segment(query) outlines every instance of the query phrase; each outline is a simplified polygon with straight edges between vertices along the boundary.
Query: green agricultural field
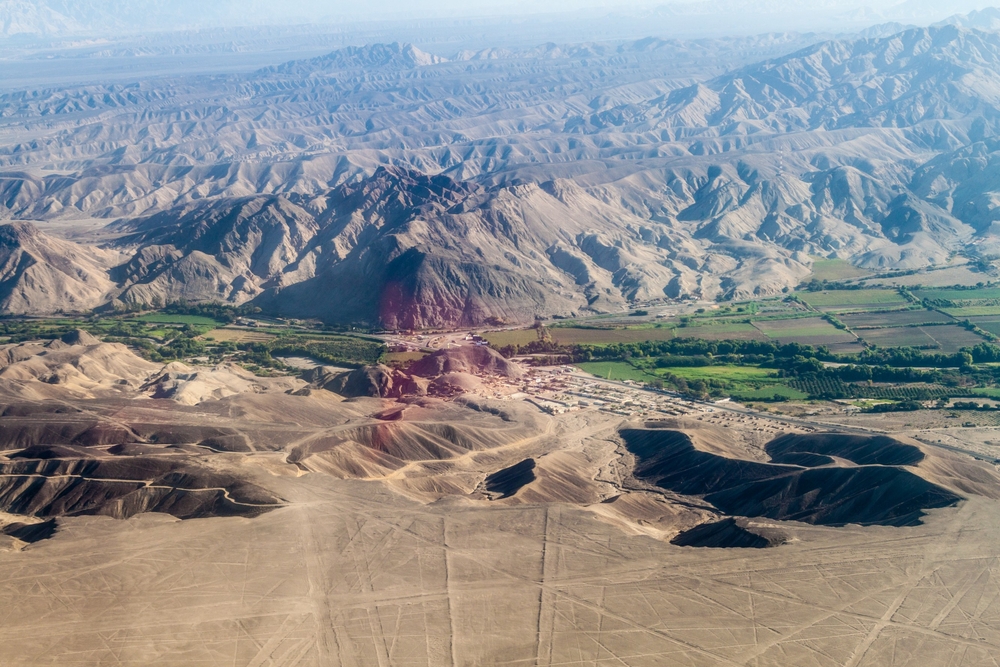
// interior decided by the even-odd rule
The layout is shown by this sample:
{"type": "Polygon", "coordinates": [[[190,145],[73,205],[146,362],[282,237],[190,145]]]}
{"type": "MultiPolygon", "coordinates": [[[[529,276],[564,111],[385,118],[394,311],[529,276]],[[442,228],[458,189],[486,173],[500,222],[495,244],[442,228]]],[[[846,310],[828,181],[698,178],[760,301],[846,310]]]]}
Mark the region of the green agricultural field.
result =
{"type": "Polygon", "coordinates": [[[577,364],[577,367],[586,372],[603,379],[617,381],[631,380],[642,382],[649,382],[658,378],[656,376],[636,368],[626,362],[613,361],[611,362],[584,362],[577,364]]]}
{"type": "Polygon", "coordinates": [[[812,278],[817,280],[834,281],[842,281],[866,277],[871,275],[870,271],[853,266],[845,260],[839,259],[814,259],[812,278]]]}
{"type": "Polygon", "coordinates": [[[753,366],[720,365],[712,366],[682,367],[672,367],[657,369],[657,373],[670,374],[689,380],[722,380],[732,382],[766,382],[783,383],[782,379],[776,377],[777,371],[753,366]]]}
{"type": "Polygon", "coordinates": [[[165,324],[184,324],[205,326],[209,326],[213,327],[218,326],[220,322],[212,318],[202,316],[190,315],[180,315],[161,313],[151,313],[130,319],[148,323],[165,324]]]}
{"type": "Polygon", "coordinates": [[[845,312],[849,311],[900,308],[907,306],[910,302],[895,290],[862,289],[860,290],[831,290],[819,292],[796,292],[797,297],[814,308],[826,312],[845,312]]]}
{"type": "Polygon", "coordinates": [[[1000,399],[1000,388],[995,388],[991,387],[989,388],[979,388],[973,389],[971,393],[975,395],[995,399],[1000,399]]]}
{"type": "Polygon", "coordinates": [[[495,348],[501,348],[510,345],[525,345],[538,340],[538,332],[534,329],[521,330],[497,331],[482,333],[483,337],[495,348]]]}

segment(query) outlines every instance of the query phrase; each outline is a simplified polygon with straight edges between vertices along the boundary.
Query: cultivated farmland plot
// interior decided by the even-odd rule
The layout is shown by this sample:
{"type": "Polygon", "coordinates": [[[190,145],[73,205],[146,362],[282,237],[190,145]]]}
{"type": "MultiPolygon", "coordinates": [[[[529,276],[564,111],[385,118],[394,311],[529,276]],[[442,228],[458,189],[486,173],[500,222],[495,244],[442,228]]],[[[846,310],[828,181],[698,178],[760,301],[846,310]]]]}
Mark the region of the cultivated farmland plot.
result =
{"type": "Polygon", "coordinates": [[[936,300],[946,300],[956,302],[960,302],[990,300],[994,300],[1000,302],[1000,287],[984,287],[973,289],[924,289],[918,290],[915,294],[918,298],[936,300]]]}
{"type": "Polygon", "coordinates": [[[921,309],[878,313],[861,313],[845,314],[839,318],[842,322],[853,329],[886,328],[922,324],[952,323],[954,319],[940,312],[921,309]]]}
{"type": "Polygon", "coordinates": [[[903,286],[910,287],[919,285],[925,287],[964,285],[973,286],[980,282],[988,281],[990,277],[968,266],[964,265],[926,271],[909,275],[891,277],[874,278],[861,283],[867,286],[876,287],[881,285],[890,286],[903,286]]]}
{"type": "Polygon", "coordinates": [[[825,345],[832,354],[853,355],[859,354],[864,351],[864,347],[860,341],[857,340],[850,342],[829,344],[825,345]]]}
{"type": "Polygon", "coordinates": [[[968,305],[954,308],[942,308],[944,312],[958,319],[964,319],[969,317],[982,316],[1000,316],[1000,304],[987,304],[972,302],[968,305]]]}
{"type": "Polygon", "coordinates": [[[812,277],[817,280],[834,281],[841,281],[862,278],[872,275],[872,271],[854,266],[845,260],[839,259],[815,259],[812,268],[813,272],[812,277]]]}
{"type": "Polygon", "coordinates": [[[909,301],[895,290],[862,289],[860,290],[833,290],[818,292],[800,292],[796,294],[798,298],[820,311],[833,313],[872,310],[903,308],[909,305],[909,301]]]}
{"type": "Polygon", "coordinates": [[[936,348],[939,344],[935,339],[926,334],[922,328],[916,327],[903,327],[899,328],[889,328],[865,331],[860,334],[866,342],[883,347],[927,347],[932,346],[936,348]]]}
{"type": "Polygon", "coordinates": [[[984,341],[981,337],[976,334],[956,325],[944,325],[929,327],[903,327],[872,330],[866,330],[861,334],[866,342],[883,347],[916,347],[935,346],[929,352],[952,354],[964,347],[974,346],[984,341]]]}
{"type": "Polygon", "coordinates": [[[754,323],[757,328],[771,339],[786,343],[797,343],[809,345],[826,345],[844,343],[852,343],[856,341],[856,337],[849,332],[840,330],[820,317],[786,321],[766,321],[754,323]]]}
{"type": "Polygon", "coordinates": [[[626,362],[616,361],[608,362],[585,362],[576,364],[581,370],[601,378],[614,381],[632,380],[642,382],[649,382],[657,379],[657,376],[639,369],[626,362]]]}
{"type": "Polygon", "coordinates": [[[633,343],[637,342],[671,340],[674,336],[673,329],[666,327],[596,329],[559,327],[550,329],[549,333],[553,341],[561,345],[588,344],[596,345],[618,343],[633,343]]]}
{"type": "Polygon", "coordinates": [[[691,338],[709,340],[767,340],[767,336],[751,324],[743,323],[707,323],[694,326],[690,326],[676,329],[674,333],[679,338],[691,338]]]}
{"type": "Polygon", "coordinates": [[[977,326],[987,332],[1000,336],[1000,316],[987,316],[985,317],[973,317],[969,319],[977,326]]]}
{"type": "Polygon", "coordinates": [[[510,345],[526,345],[539,339],[536,329],[524,329],[522,330],[512,330],[485,332],[482,336],[495,348],[501,348],[510,345]]]}
{"type": "Polygon", "coordinates": [[[779,378],[774,370],[741,366],[720,365],[701,367],[674,367],[656,370],[660,374],[668,373],[689,381],[723,381],[728,385],[727,392],[737,398],[758,400],[763,399],[772,399],[776,394],[795,401],[806,398],[807,394],[801,390],[790,387],[785,379],[779,378]]]}
{"type": "Polygon", "coordinates": [[[216,326],[222,323],[212,318],[195,315],[174,314],[166,313],[148,313],[132,319],[148,323],[165,324],[182,324],[208,326],[216,326]]]}
{"type": "Polygon", "coordinates": [[[975,333],[958,326],[947,325],[945,326],[923,328],[925,332],[936,340],[941,346],[941,351],[946,354],[952,354],[959,351],[961,348],[974,346],[985,341],[984,339],[975,333]]]}

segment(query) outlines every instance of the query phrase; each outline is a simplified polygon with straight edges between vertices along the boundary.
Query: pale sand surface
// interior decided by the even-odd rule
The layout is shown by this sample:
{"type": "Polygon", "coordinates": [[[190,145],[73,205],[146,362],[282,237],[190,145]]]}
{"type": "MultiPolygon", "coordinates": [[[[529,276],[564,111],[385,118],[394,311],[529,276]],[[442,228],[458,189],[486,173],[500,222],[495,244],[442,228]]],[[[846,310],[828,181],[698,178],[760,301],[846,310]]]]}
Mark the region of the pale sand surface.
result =
{"type": "Polygon", "coordinates": [[[1000,509],[995,502],[976,498],[955,509],[933,511],[924,526],[912,528],[800,528],[797,541],[776,549],[712,550],[675,547],[643,536],[630,536],[584,512],[565,505],[489,507],[456,500],[423,507],[371,482],[342,481],[316,474],[276,480],[292,505],[254,519],[222,518],[180,521],[161,515],[143,515],[124,521],[101,517],[68,519],[56,538],[0,555],[0,566],[6,574],[0,588],[0,640],[4,665],[515,665],[992,665],[1000,652],[1000,602],[996,557],[1000,534],[1000,509]]]}

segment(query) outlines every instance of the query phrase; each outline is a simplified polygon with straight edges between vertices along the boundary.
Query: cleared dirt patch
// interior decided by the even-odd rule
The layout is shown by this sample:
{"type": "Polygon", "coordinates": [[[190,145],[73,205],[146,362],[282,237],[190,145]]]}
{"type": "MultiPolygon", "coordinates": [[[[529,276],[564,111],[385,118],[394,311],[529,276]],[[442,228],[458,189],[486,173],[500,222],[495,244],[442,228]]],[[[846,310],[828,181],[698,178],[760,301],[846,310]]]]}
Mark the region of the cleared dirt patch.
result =
{"type": "Polygon", "coordinates": [[[266,342],[275,339],[275,336],[266,333],[241,329],[229,328],[221,328],[212,330],[204,334],[203,338],[210,338],[218,342],[233,342],[237,343],[266,342]]]}

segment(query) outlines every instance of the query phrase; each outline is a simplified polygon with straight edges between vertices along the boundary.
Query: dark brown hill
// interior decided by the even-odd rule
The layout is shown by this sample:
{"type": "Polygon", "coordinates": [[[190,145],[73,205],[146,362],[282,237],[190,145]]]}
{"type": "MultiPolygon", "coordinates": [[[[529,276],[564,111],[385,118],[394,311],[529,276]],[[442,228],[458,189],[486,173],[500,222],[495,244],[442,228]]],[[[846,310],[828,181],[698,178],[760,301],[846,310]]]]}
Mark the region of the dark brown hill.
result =
{"type": "MultiPolygon", "coordinates": [[[[687,435],[679,431],[626,429],[621,432],[628,449],[636,458],[635,477],[681,494],[700,496],[727,514],[797,521],[822,525],[869,524],[901,526],[918,524],[925,510],[955,505],[963,498],[949,490],[931,483],[905,468],[879,464],[850,467],[827,466],[814,468],[733,459],[699,450],[687,435]]],[[[914,458],[905,445],[897,442],[900,452],[893,452],[893,441],[887,438],[869,438],[867,444],[847,435],[844,445],[837,445],[836,435],[832,434],[812,444],[811,448],[840,451],[860,460],[891,459],[909,461],[914,458]]]]}
{"type": "Polygon", "coordinates": [[[465,373],[477,375],[491,374],[513,379],[522,376],[524,372],[519,365],[508,360],[490,347],[476,345],[440,350],[418,361],[409,367],[409,372],[422,377],[431,378],[450,373],[465,373]]]}

